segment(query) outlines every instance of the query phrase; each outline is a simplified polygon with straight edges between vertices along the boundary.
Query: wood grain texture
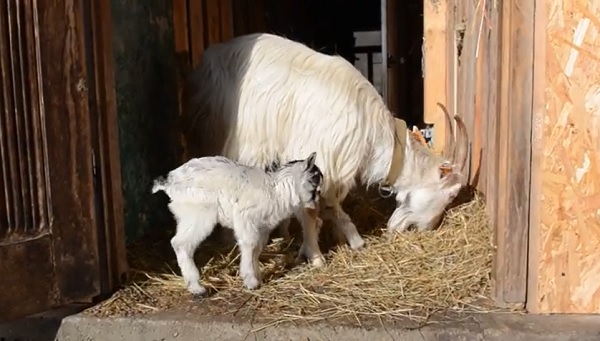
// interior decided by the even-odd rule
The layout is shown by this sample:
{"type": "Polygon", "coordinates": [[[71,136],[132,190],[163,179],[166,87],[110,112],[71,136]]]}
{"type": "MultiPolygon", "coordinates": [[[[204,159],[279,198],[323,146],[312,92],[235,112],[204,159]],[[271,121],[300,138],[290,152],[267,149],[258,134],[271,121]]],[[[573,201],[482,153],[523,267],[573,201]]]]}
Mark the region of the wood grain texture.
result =
{"type": "Polygon", "coordinates": [[[526,298],[529,219],[529,200],[531,148],[532,94],[534,24],[534,3],[527,0],[517,0],[509,2],[503,2],[501,16],[502,28],[501,39],[500,94],[499,113],[496,124],[499,130],[497,137],[498,155],[496,213],[493,223],[496,233],[495,239],[497,250],[494,260],[493,279],[493,295],[498,305],[503,306],[522,305],[526,298]]]}
{"type": "Polygon", "coordinates": [[[544,81],[538,80],[538,106],[536,111],[534,167],[540,180],[533,185],[532,222],[537,236],[531,243],[531,262],[530,291],[528,309],[533,312],[546,313],[600,313],[600,188],[600,72],[600,1],[575,1],[539,0],[540,6],[537,27],[546,34],[538,36],[538,40],[544,39],[545,50],[537,49],[541,61],[546,63],[538,73],[544,73],[544,81]]]}
{"type": "Polygon", "coordinates": [[[12,321],[42,311],[59,304],[60,299],[57,291],[52,262],[53,248],[51,235],[44,235],[24,243],[4,244],[0,246],[0,274],[0,285],[2,289],[0,296],[0,322],[12,321]]]}
{"type": "Polygon", "coordinates": [[[1,79],[0,110],[0,160],[1,164],[0,185],[0,238],[5,242],[15,242],[37,237],[50,232],[50,223],[46,174],[47,164],[44,153],[44,139],[40,108],[39,71],[34,28],[32,24],[34,10],[32,1],[17,1],[11,0],[0,3],[0,17],[2,21],[0,28],[0,75],[1,79]]]}
{"type": "Polygon", "coordinates": [[[44,35],[40,41],[40,55],[41,71],[43,79],[42,86],[44,106],[43,111],[49,163],[54,166],[47,169],[49,183],[52,230],[54,249],[55,272],[59,293],[62,300],[87,300],[100,293],[98,255],[97,224],[95,212],[95,195],[92,165],[92,140],[89,110],[88,83],[86,68],[82,7],[80,2],[73,0],[49,0],[37,2],[40,33],[44,35]],[[56,62],[57,57],[61,59],[61,63],[56,62]]]}
{"type": "Polygon", "coordinates": [[[448,102],[447,97],[447,83],[446,79],[448,72],[447,58],[445,58],[447,51],[446,45],[447,43],[447,8],[448,2],[444,1],[430,0],[424,0],[424,70],[424,119],[425,123],[434,125],[433,149],[438,153],[442,151],[444,147],[446,139],[446,125],[443,113],[435,103],[439,102],[444,104],[448,102]]]}
{"type": "Polygon", "coordinates": [[[207,45],[207,28],[206,13],[203,5],[205,1],[197,0],[188,0],[188,11],[187,15],[189,18],[188,26],[186,28],[187,32],[186,36],[189,36],[189,43],[188,41],[190,56],[190,67],[193,68],[197,67],[201,63],[202,54],[207,45]]]}
{"type": "Polygon", "coordinates": [[[33,0],[11,0],[0,3],[0,56],[3,94],[0,109],[0,121],[2,185],[4,194],[12,193],[0,223],[0,272],[0,287],[6,290],[0,294],[0,320],[10,320],[68,302],[87,301],[100,293],[100,272],[98,247],[96,194],[92,166],[92,139],[88,93],[90,85],[87,75],[88,63],[85,40],[84,9],[79,2],[68,0],[39,1],[33,0]]]}
{"type": "Polygon", "coordinates": [[[93,54],[89,61],[94,70],[89,70],[96,91],[90,94],[92,98],[90,107],[92,118],[91,124],[94,132],[94,146],[97,163],[97,176],[99,180],[97,184],[101,191],[97,200],[102,208],[101,220],[99,224],[99,259],[103,266],[101,273],[103,294],[110,294],[127,280],[128,267],[126,253],[124,217],[124,207],[122,187],[119,140],[114,68],[114,58],[112,44],[112,26],[110,2],[92,2],[88,19],[92,32],[92,46],[93,54]]]}
{"type": "Polygon", "coordinates": [[[399,28],[401,27],[399,23],[399,11],[400,7],[399,0],[386,0],[387,13],[386,18],[387,33],[386,37],[387,41],[387,55],[389,56],[386,73],[387,73],[387,86],[386,90],[387,96],[387,105],[390,111],[396,115],[404,109],[400,107],[400,99],[402,94],[399,93],[401,86],[401,76],[400,72],[401,64],[401,53],[399,43],[399,28]]]}

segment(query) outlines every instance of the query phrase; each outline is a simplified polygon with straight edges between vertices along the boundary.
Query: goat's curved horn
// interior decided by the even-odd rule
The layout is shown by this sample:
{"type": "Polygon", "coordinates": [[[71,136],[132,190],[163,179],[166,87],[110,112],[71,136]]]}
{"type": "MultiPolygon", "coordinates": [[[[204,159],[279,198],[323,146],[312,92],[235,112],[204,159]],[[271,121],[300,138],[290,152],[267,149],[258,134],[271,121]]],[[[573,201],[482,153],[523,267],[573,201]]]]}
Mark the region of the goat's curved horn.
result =
{"type": "Polygon", "coordinates": [[[446,107],[442,104],[438,102],[437,104],[442,110],[444,114],[447,126],[450,131],[450,136],[449,143],[444,150],[444,156],[449,159],[450,163],[454,163],[455,157],[455,136],[452,119],[451,118],[446,107]]]}
{"type": "Polygon", "coordinates": [[[464,172],[464,168],[467,161],[468,156],[469,144],[469,140],[467,130],[464,122],[461,117],[455,115],[454,119],[457,125],[457,139],[456,143],[458,146],[455,165],[456,163],[459,167],[459,171],[462,173],[464,172]]]}

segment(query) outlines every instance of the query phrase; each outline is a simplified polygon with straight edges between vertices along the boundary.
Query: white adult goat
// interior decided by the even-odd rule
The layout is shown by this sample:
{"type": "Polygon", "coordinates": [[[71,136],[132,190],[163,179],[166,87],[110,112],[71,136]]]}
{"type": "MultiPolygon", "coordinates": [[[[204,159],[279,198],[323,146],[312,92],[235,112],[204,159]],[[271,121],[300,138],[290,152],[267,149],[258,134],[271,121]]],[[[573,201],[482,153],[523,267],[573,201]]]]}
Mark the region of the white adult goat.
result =
{"type": "Polygon", "coordinates": [[[233,229],[241,253],[240,274],[246,287],[253,290],[261,284],[258,258],[268,239],[269,234],[284,219],[291,217],[295,211],[317,207],[323,175],[315,163],[315,155],[314,151],[306,160],[298,160],[289,162],[273,172],[243,165],[221,156],[207,157],[192,159],[169,173],[166,179],[156,179],[151,192],[164,191],[170,198],[169,208],[177,222],[177,231],[171,242],[183,277],[190,292],[195,295],[203,295],[207,291],[200,283],[200,273],[194,262],[193,256],[196,249],[212,232],[217,223],[233,229]]]}
{"type": "MultiPolygon", "coordinates": [[[[435,155],[410,134],[404,121],[393,116],[372,84],[349,62],[338,56],[330,56],[317,52],[302,44],[275,35],[258,33],[238,37],[210,47],[204,52],[200,66],[190,74],[186,88],[183,121],[187,143],[193,155],[223,154],[241,163],[265,168],[274,163],[297,158],[312,149],[318,152],[316,163],[324,173],[322,196],[324,206],[321,217],[333,221],[338,235],[343,234],[353,250],[365,246],[349,216],[342,210],[341,203],[358,179],[365,185],[377,184],[395,195],[398,206],[387,223],[389,231],[403,231],[413,224],[421,230],[437,227],[446,208],[466,182],[463,172],[468,150],[468,137],[462,120],[456,115],[458,152],[455,159],[453,141],[447,158],[435,155]]],[[[315,266],[322,266],[325,262],[318,245],[318,232],[315,226],[316,218],[306,213],[296,216],[302,224],[304,237],[301,252],[315,266]]],[[[453,122],[442,105],[450,128],[453,122]]]]}

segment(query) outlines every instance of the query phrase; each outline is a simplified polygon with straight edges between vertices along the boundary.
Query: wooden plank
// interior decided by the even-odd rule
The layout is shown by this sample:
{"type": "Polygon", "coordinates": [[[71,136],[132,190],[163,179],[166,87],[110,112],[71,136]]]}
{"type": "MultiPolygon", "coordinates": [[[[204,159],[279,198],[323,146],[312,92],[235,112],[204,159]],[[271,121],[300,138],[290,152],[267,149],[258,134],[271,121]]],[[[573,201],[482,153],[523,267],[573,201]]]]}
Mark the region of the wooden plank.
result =
{"type": "Polygon", "coordinates": [[[486,140],[486,150],[484,151],[487,161],[487,168],[485,193],[487,203],[486,207],[491,221],[495,221],[498,192],[498,151],[497,144],[499,128],[498,121],[498,117],[500,113],[499,104],[499,98],[501,91],[499,79],[500,67],[500,48],[499,41],[501,34],[501,28],[499,18],[499,10],[493,5],[490,15],[491,26],[490,41],[487,47],[488,60],[487,67],[488,80],[490,85],[490,91],[487,104],[488,110],[487,115],[486,140]]]}
{"type": "Polygon", "coordinates": [[[476,3],[468,1],[463,1],[461,11],[462,18],[461,23],[461,29],[463,33],[462,44],[462,48],[459,61],[460,63],[459,72],[459,89],[460,99],[458,107],[458,114],[462,116],[464,122],[468,132],[471,146],[469,159],[465,167],[465,171],[471,176],[473,175],[472,171],[473,157],[477,150],[473,148],[474,144],[478,145],[481,137],[481,132],[474,129],[475,114],[474,109],[474,103],[477,91],[475,87],[476,70],[476,50],[478,27],[478,22],[475,10],[477,5],[481,0],[476,3]]]}
{"type": "Polygon", "coordinates": [[[112,26],[110,2],[98,1],[92,3],[90,20],[92,21],[93,57],[96,97],[92,106],[96,108],[97,118],[97,145],[100,176],[102,187],[101,199],[102,215],[101,230],[103,242],[99,249],[104,252],[99,257],[105,264],[105,268],[102,272],[102,278],[107,277],[102,289],[103,294],[111,293],[127,280],[128,268],[126,251],[124,217],[124,208],[122,188],[117,109],[114,73],[114,60],[112,40],[112,26]]]}
{"type": "Polygon", "coordinates": [[[389,0],[381,0],[380,6],[381,18],[381,41],[382,61],[381,65],[382,71],[381,75],[382,79],[381,87],[382,97],[387,106],[388,96],[388,58],[385,57],[389,54],[388,49],[388,41],[387,37],[389,33],[388,34],[387,15],[388,17],[387,2],[389,0]]]}
{"type": "Polygon", "coordinates": [[[399,99],[402,95],[400,92],[400,66],[401,53],[399,47],[399,37],[398,33],[399,23],[398,17],[399,13],[399,0],[386,0],[386,36],[381,38],[386,39],[387,47],[387,55],[391,57],[388,60],[386,74],[387,72],[387,85],[386,90],[387,102],[387,106],[396,116],[400,111],[399,99]]]}
{"type": "Polygon", "coordinates": [[[37,1],[39,29],[45,35],[39,39],[41,68],[45,125],[47,141],[47,159],[50,163],[47,173],[51,199],[49,203],[52,214],[52,234],[55,247],[53,256],[59,292],[62,300],[85,302],[100,293],[97,228],[97,220],[95,212],[96,199],[92,163],[92,140],[89,107],[88,86],[82,3],[74,0],[37,1]],[[60,63],[55,62],[60,57],[60,63]]]}
{"type": "Polygon", "coordinates": [[[522,306],[526,298],[527,276],[527,251],[528,247],[530,170],[532,102],[533,36],[534,3],[528,0],[517,0],[502,3],[502,24],[501,95],[499,128],[499,160],[498,179],[499,187],[496,218],[495,222],[497,251],[495,256],[493,274],[493,296],[498,306],[522,306]]]}
{"type": "Polygon", "coordinates": [[[202,54],[206,46],[205,34],[206,26],[205,14],[202,0],[188,0],[188,14],[189,20],[187,29],[189,33],[190,59],[191,67],[196,68],[200,63],[202,56],[202,54]]]}
{"type": "Polygon", "coordinates": [[[173,23],[175,50],[176,53],[182,53],[180,52],[189,53],[188,25],[187,0],[172,0],[173,8],[173,23]]]}
{"type": "Polygon", "coordinates": [[[205,13],[204,17],[206,21],[206,33],[205,37],[206,41],[206,47],[221,42],[221,26],[220,5],[219,7],[220,0],[204,0],[205,4],[205,13]]]}
{"type": "MultiPolygon", "coordinates": [[[[542,185],[543,139],[543,128],[542,123],[544,118],[546,105],[545,98],[546,62],[539,62],[534,65],[533,86],[533,111],[532,130],[531,181],[530,192],[531,198],[530,202],[528,272],[527,303],[526,307],[529,312],[536,313],[540,312],[538,301],[539,290],[538,290],[540,270],[541,240],[541,229],[542,207],[541,203],[542,185]]],[[[546,55],[546,29],[547,21],[545,0],[535,0],[534,45],[534,59],[538,61],[545,61],[546,55]]]]}
{"type": "MultiPolygon", "coordinates": [[[[458,83],[458,57],[457,34],[457,17],[456,8],[461,0],[449,0],[446,10],[446,18],[447,22],[446,39],[447,76],[446,81],[446,106],[450,112],[450,114],[454,114],[458,113],[457,108],[458,98],[457,93],[458,83]]],[[[452,136],[448,133],[450,128],[446,127],[445,132],[445,145],[448,145],[452,136]]]]}
{"type": "Polygon", "coordinates": [[[24,243],[18,243],[0,246],[0,273],[6,274],[0,277],[0,285],[3,289],[0,295],[0,322],[4,323],[46,310],[60,303],[53,274],[53,263],[49,260],[53,258],[51,235],[45,235],[40,238],[24,243]],[[27,271],[20,270],[27,269],[27,271]]]}
{"type": "Polygon", "coordinates": [[[44,158],[44,140],[41,117],[39,60],[37,54],[38,48],[36,36],[38,27],[35,22],[33,1],[3,1],[0,5],[0,88],[0,201],[4,209],[0,218],[0,274],[0,288],[4,288],[0,295],[0,324],[49,309],[60,302],[52,260],[53,256],[50,221],[51,213],[47,204],[49,198],[45,171],[48,165],[44,158]]]}
{"type": "Polygon", "coordinates": [[[233,14],[233,7],[232,0],[221,0],[220,5],[221,32],[221,40],[226,41],[234,37],[233,14]]]}
{"type": "Polygon", "coordinates": [[[436,102],[447,103],[447,82],[446,80],[448,67],[446,58],[440,56],[446,56],[447,50],[446,45],[447,5],[447,1],[428,0],[424,0],[424,57],[424,119],[425,123],[434,125],[434,136],[432,146],[435,151],[439,153],[443,150],[446,136],[446,128],[445,119],[442,111],[436,106],[436,102]]]}
{"type": "Polygon", "coordinates": [[[472,173],[471,184],[481,191],[485,192],[487,177],[487,156],[484,152],[486,149],[487,136],[486,132],[488,117],[490,111],[488,107],[488,98],[491,92],[497,90],[496,84],[489,81],[489,75],[487,66],[490,62],[487,48],[489,43],[488,39],[490,32],[489,12],[491,1],[485,0],[481,0],[478,9],[480,10],[475,12],[475,23],[477,27],[475,39],[475,87],[473,130],[471,174],[472,173]]]}
{"type": "MultiPolygon", "coordinates": [[[[540,14],[536,27],[544,32],[544,38],[540,32],[536,38],[547,42],[543,57],[539,56],[537,65],[545,62],[545,79],[543,85],[545,97],[537,101],[545,104],[545,111],[536,117],[541,128],[541,142],[537,140],[533,163],[537,168],[541,183],[534,183],[533,190],[536,203],[532,203],[533,219],[539,219],[539,224],[531,229],[538,234],[532,241],[531,266],[532,280],[528,309],[533,312],[546,313],[577,313],[596,314],[600,312],[600,221],[600,57],[597,52],[600,41],[600,11],[599,0],[587,1],[557,2],[553,0],[538,0],[540,14]]],[[[542,90],[538,89],[538,97],[542,90]]]]}

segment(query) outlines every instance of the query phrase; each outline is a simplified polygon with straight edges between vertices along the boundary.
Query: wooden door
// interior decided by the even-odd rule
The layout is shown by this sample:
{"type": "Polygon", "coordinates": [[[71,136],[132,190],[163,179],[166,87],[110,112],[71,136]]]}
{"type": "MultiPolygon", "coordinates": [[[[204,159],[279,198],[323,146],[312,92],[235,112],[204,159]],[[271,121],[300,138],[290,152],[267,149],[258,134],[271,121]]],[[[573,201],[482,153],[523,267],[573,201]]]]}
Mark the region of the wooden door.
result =
{"type": "Polygon", "coordinates": [[[94,186],[91,124],[90,120],[84,42],[83,9],[79,0],[2,0],[0,6],[0,244],[0,322],[17,318],[68,302],[87,301],[100,292],[95,190],[94,186]]]}

